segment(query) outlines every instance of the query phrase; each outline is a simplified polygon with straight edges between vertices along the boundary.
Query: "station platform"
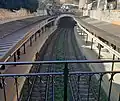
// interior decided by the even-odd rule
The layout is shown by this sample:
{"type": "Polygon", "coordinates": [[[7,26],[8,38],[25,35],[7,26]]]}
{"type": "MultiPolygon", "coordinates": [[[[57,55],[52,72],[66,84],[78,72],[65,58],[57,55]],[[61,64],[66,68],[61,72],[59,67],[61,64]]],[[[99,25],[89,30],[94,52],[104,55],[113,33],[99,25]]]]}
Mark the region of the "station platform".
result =
{"type": "MultiPolygon", "coordinates": [[[[19,60],[17,60],[17,62],[24,61],[34,61],[35,59],[35,55],[38,51],[39,52],[43,45],[49,37],[56,29],[56,27],[52,27],[46,30],[46,32],[42,33],[41,32],[40,38],[38,35],[36,42],[34,39],[31,47],[29,44],[29,43],[30,42],[26,43],[26,54],[24,54],[24,52],[21,48],[21,55],[19,60]]],[[[7,66],[5,70],[1,71],[1,73],[8,74],[22,74],[20,73],[24,74],[29,73],[30,70],[32,65],[22,66],[23,65],[19,66],[14,66],[15,65],[11,66],[7,66]]],[[[10,78],[8,78],[5,80],[6,86],[6,91],[7,101],[16,101],[16,89],[14,85],[15,83],[14,79],[10,78]],[[10,93],[11,92],[13,93],[10,93]]],[[[24,83],[25,78],[21,78],[19,79],[18,80],[18,92],[20,93],[21,90],[24,83]]],[[[4,101],[4,96],[3,89],[0,89],[0,101],[4,101]]],[[[11,57],[11,60],[10,58],[9,62],[14,60],[12,59],[15,57],[11,57]]]]}
{"type": "MultiPolygon", "coordinates": [[[[115,24],[106,22],[91,18],[87,17],[81,17],[78,21],[81,25],[83,27],[89,32],[90,32],[92,36],[93,33],[93,36],[97,38],[100,37],[103,39],[105,39],[101,41],[108,41],[107,45],[105,42],[105,44],[112,48],[114,47],[111,47],[111,44],[115,45],[117,47],[114,49],[119,55],[120,51],[120,25],[115,24]]],[[[78,44],[79,47],[85,57],[85,59],[92,60],[113,60],[113,54],[109,51],[111,50],[106,49],[106,47],[103,47],[101,50],[100,59],[98,59],[99,51],[98,47],[98,43],[95,41],[93,42],[93,46],[91,50],[91,43],[92,37],[88,36],[87,44],[86,41],[86,34],[81,34],[80,31],[79,32],[77,28],[76,31],[77,29],[76,36],[76,37],[78,44]]],[[[93,63],[95,64],[88,64],[92,71],[96,72],[111,71],[112,71],[112,65],[113,67],[113,71],[120,71],[120,63],[108,63],[102,64],[104,63],[97,64],[93,63]]],[[[112,92],[111,97],[112,101],[118,101],[120,92],[120,75],[118,74],[114,76],[112,88],[112,92]]],[[[108,88],[109,82],[111,75],[106,75],[106,77],[104,77],[102,84],[105,91],[108,95],[108,88]]],[[[117,60],[119,59],[119,56],[116,55],[114,59],[117,60]]]]}
{"type": "Polygon", "coordinates": [[[120,47],[119,41],[120,39],[120,25],[118,25],[111,23],[106,22],[91,18],[87,17],[81,17],[79,20],[79,21],[83,27],[84,27],[91,32],[97,36],[98,36],[109,42],[110,44],[114,44],[115,46],[120,47]]]}
{"type": "Polygon", "coordinates": [[[17,46],[18,43],[28,35],[28,32],[29,34],[31,30],[29,30],[35,27],[35,25],[39,24],[43,20],[49,17],[47,16],[43,17],[36,17],[24,19],[10,22],[4,24],[0,24],[0,62],[1,60],[4,56],[5,55],[11,50],[12,50],[13,47],[17,46]]]}
{"type": "MultiPolygon", "coordinates": [[[[94,42],[93,43],[93,47],[91,50],[91,41],[92,37],[88,36],[88,40],[86,44],[86,37],[85,33],[84,35],[80,33],[79,29],[76,26],[75,30],[75,34],[76,38],[79,48],[84,56],[85,59],[90,60],[112,60],[113,58],[113,54],[110,53],[109,50],[108,50],[104,48],[101,49],[101,52],[100,59],[98,59],[99,51],[98,47],[98,43],[94,42]]],[[[118,74],[117,73],[114,77],[113,81],[112,90],[111,98],[112,100],[110,101],[118,101],[120,92],[120,75],[118,74]]],[[[112,63],[91,63],[93,64],[88,64],[88,65],[93,72],[100,72],[111,71],[112,69],[112,63]]],[[[108,93],[109,85],[109,81],[111,77],[110,73],[109,75],[104,76],[102,83],[102,87],[103,87],[107,95],[108,93]]],[[[114,63],[114,66],[113,71],[120,71],[120,63],[114,63]]],[[[115,56],[115,60],[118,60],[117,56],[116,58],[115,56]]],[[[95,76],[97,77],[98,80],[99,78],[99,76],[95,76]]]]}

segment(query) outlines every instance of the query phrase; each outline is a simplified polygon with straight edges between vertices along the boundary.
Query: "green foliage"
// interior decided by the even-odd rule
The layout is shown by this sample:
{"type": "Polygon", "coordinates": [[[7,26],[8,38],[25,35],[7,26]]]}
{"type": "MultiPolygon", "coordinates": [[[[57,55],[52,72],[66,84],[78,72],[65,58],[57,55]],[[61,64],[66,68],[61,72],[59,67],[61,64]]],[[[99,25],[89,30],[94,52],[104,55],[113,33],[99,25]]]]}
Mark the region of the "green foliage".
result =
{"type": "Polygon", "coordinates": [[[38,7],[38,0],[0,0],[0,8],[3,8],[11,10],[11,11],[18,10],[21,8],[25,8],[26,9],[32,13],[33,12],[35,12],[38,7]]]}

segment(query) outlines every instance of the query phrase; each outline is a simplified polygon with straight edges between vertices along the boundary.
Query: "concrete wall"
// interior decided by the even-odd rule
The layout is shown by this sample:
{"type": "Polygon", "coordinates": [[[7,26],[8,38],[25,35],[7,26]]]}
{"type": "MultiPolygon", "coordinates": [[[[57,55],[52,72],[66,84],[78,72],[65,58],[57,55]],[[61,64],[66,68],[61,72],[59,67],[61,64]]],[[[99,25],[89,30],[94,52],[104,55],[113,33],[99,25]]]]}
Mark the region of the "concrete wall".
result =
{"type": "Polygon", "coordinates": [[[79,0],[79,9],[83,8],[85,6],[86,2],[86,0],[79,0]]]}

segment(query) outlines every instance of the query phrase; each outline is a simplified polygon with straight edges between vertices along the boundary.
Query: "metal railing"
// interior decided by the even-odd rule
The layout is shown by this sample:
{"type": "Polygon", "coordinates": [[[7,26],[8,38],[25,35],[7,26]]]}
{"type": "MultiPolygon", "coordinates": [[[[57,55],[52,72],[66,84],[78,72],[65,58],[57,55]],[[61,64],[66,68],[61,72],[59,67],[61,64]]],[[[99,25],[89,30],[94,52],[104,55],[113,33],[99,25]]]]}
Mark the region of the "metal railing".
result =
{"type": "MultiPolygon", "coordinates": [[[[51,97],[52,95],[52,101],[56,100],[55,99],[55,88],[56,78],[58,78],[58,76],[63,77],[63,82],[61,82],[63,86],[63,94],[64,92],[63,100],[66,101],[70,100],[71,99],[70,94],[72,97],[73,101],[83,101],[83,99],[86,99],[86,101],[91,101],[92,98],[93,100],[94,101],[112,101],[111,98],[113,82],[113,79],[116,74],[120,74],[120,71],[107,71],[103,72],[81,71],[69,71],[69,65],[77,63],[77,64],[90,63],[109,63],[113,62],[117,63],[120,62],[120,60],[68,60],[64,61],[45,61],[27,62],[0,62],[0,65],[6,66],[9,65],[16,65],[17,68],[17,65],[31,65],[31,63],[34,67],[34,65],[51,64],[60,64],[64,65],[64,67],[63,72],[53,72],[37,73],[19,74],[0,74],[1,81],[0,83],[0,87],[3,91],[4,95],[4,101],[10,101],[7,97],[8,94],[6,93],[12,93],[15,91],[11,92],[7,92],[8,86],[7,88],[6,80],[9,80],[9,78],[13,79],[14,85],[11,86],[15,86],[16,100],[19,101],[24,101],[21,96],[23,92],[23,90],[20,90],[19,92],[19,87],[18,87],[20,83],[19,80],[19,78],[24,78],[28,81],[27,86],[28,92],[27,97],[25,101],[30,101],[32,92],[32,86],[34,86],[33,80],[29,80],[32,78],[40,78],[49,77],[51,81],[52,87],[51,85],[52,90],[51,93],[52,91],[51,97]],[[108,94],[106,94],[106,99],[103,100],[102,98],[103,94],[102,85],[103,80],[106,74],[108,74],[110,75],[110,79],[108,79],[109,82],[107,86],[108,86],[108,94]],[[80,86],[84,86],[86,87],[87,91],[86,97],[85,97],[81,94],[82,90],[80,86]],[[95,80],[97,74],[98,76],[98,81],[96,78],[95,80]],[[97,83],[97,86],[93,84],[97,83]],[[97,90],[95,89],[93,88],[97,88],[97,90]],[[70,92],[67,91],[70,90],[70,92]],[[31,92],[30,90],[31,89],[31,92]]],[[[118,94],[118,101],[119,99],[119,92],[118,94]]],[[[47,101],[47,99],[45,96],[45,100],[47,101]]],[[[45,88],[45,92],[46,90],[48,88],[45,88]]],[[[41,80],[38,82],[42,82],[41,80]]],[[[45,82],[47,82],[46,80],[45,82]]],[[[81,87],[83,88],[85,87],[81,87]]],[[[2,96],[1,94],[0,96],[2,96]]]]}
{"type": "Polygon", "coordinates": [[[38,24],[37,22],[36,25],[26,33],[22,39],[13,47],[7,52],[8,53],[4,55],[0,60],[1,61],[7,62],[12,56],[14,56],[17,51],[20,51],[18,50],[22,47],[24,47],[24,52],[25,50],[25,44],[28,43],[26,42],[30,40],[30,46],[32,42],[32,38],[34,34],[34,37],[38,31],[39,31],[44,27],[46,27],[44,26],[50,23],[53,23],[56,17],[54,16],[52,17],[51,17],[41,20],[41,23],[40,20],[38,24]]]}

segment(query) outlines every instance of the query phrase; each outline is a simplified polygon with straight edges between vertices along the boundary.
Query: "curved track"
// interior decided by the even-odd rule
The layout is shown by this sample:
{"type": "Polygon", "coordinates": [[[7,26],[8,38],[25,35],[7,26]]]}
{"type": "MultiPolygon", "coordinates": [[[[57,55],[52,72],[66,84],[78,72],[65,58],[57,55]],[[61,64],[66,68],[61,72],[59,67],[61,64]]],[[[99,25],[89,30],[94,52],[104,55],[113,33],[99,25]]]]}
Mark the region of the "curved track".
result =
{"type": "MultiPolygon", "coordinates": [[[[51,39],[50,43],[48,44],[47,45],[46,51],[44,51],[43,58],[42,60],[71,60],[84,59],[84,57],[81,52],[76,41],[75,35],[74,32],[74,28],[58,28],[55,32],[53,37],[51,39]]],[[[63,101],[63,78],[59,76],[57,78],[49,76],[45,76],[47,77],[34,78],[34,82],[32,82],[31,92],[29,98],[26,96],[29,96],[25,94],[22,101],[43,101],[54,100],[55,98],[55,101],[60,100],[58,101],[63,101]],[[55,96],[52,96],[53,95],[55,96]],[[29,100],[26,100],[27,99],[29,100]]],[[[70,76],[69,79],[70,88],[69,99],[71,99],[71,94],[72,94],[74,101],[87,101],[87,97],[89,96],[89,101],[97,101],[97,97],[98,87],[99,86],[94,76],[91,78],[93,78],[89,84],[90,77],[88,76],[82,75],[84,76],[70,76]],[[88,92],[88,88],[89,89],[90,89],[89,91],[91,92],[88,92]],[[90,86],[90,88],[88,87],[90,86]],[[91,84],[91,87],[90,85],[91,84]]],[[[40,64],[39,69],[32,71],[33,72],[52,72],[63,71],[63,65],[41,65],[40,64]]],[[[87,64],[72,64],[70,65],[69,66],[69,71],[90,71],[89,66],[88,68],[87,64]]],[[[103,101],[105,100],[100,100],[103,101]]],[[[32,79],[31,81],[33,81],[32,79]]]]}

